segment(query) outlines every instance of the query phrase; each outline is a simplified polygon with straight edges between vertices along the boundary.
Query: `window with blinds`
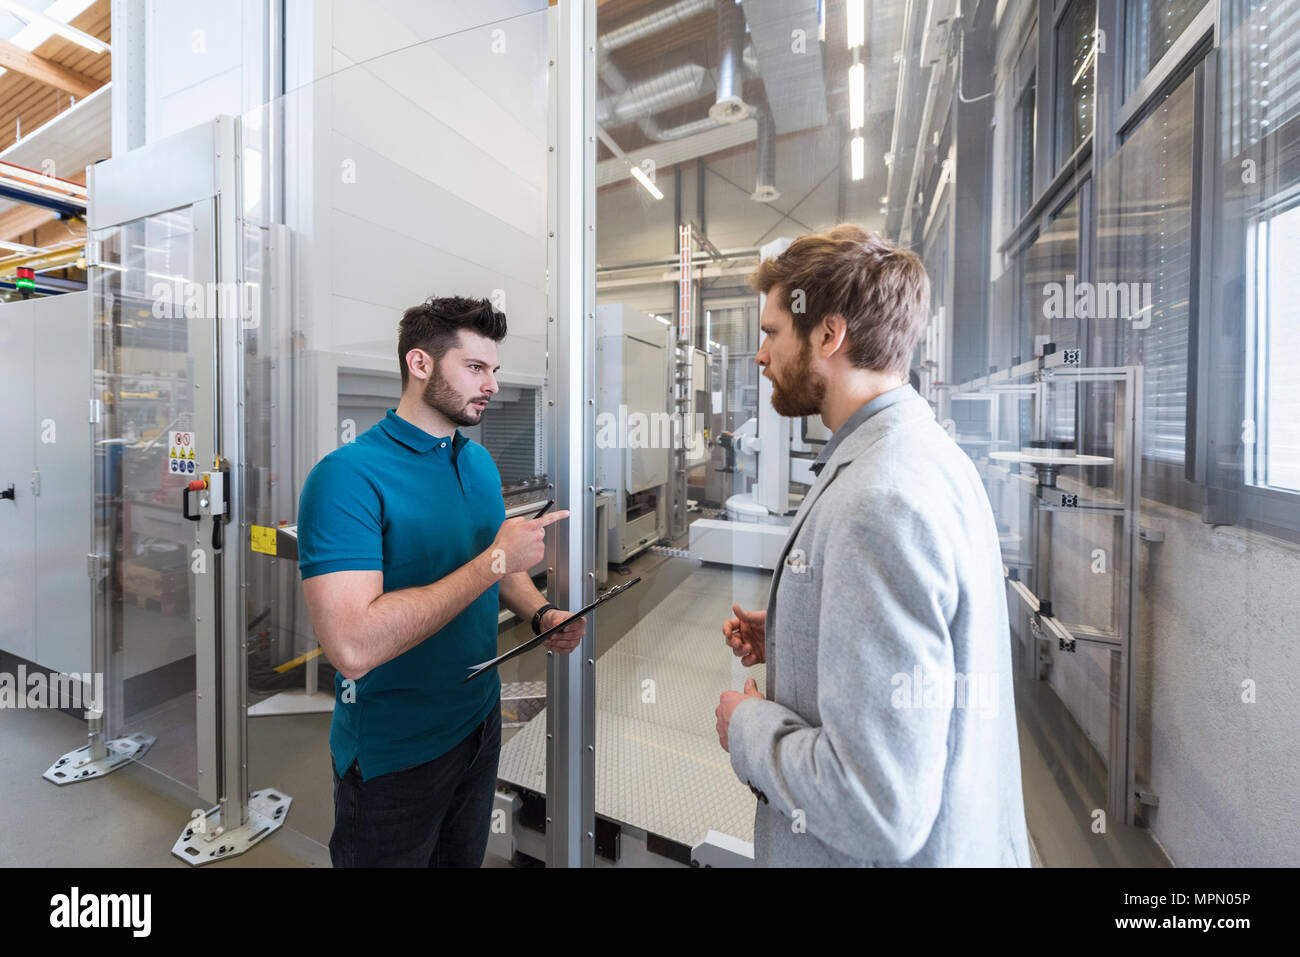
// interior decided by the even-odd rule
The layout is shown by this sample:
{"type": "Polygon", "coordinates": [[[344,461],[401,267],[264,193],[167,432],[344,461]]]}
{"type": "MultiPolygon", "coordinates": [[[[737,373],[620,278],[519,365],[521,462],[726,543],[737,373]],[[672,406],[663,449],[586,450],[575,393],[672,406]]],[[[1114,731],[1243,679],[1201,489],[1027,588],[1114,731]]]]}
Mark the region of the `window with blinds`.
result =
{"type": "Polygon", "coordinates": [[[1221,0],[1220,37],[1220,130],[1223,156],[1248,159],[1250,151],[1300,113],[1300,0],[1221,0]]]}
{"type": "Polygon", "coordinates": [[[1117,305],[1129,300],[1126,314],[1100,315],[1095,327],[1103,340],[1110,340],[1123,363],[1144,366],[1143,452],[1146,458],[1179,466],[1185,461],[1187,414],[1189,322],[1193,167],[1194,81],[1190,76],[1139,125],[1104,170],[1099,196],[1100,283],[1118,283],[1129,295],[1109,299],[1117,305]]]}
{"type": "MultiPolygon", "coordinates": [[[[1228,300],[1244,314],[1240,339],[1231,343],[1243,353],[1232,357],[1210,356],[1226,387],[1237,392],[1219,442],[1226,461],[1218,467],[1230,477],[1239,460],[1243,485],[1272,495],[1300,492],[1300,392],[1296,372],[1300,365],[1300,277],[1295,265],[1300,249],[1300,0],[1224,0],[1221,7],[1218,136],[1223,175],[1220,216],[1223,228],[1217,259],[1225,290],[1241,289],[1244,294],[1228,300]],[[1239,448],[1240,460],[1230,453],[1239,448]]],[[[1298,527],[1295,519],[1249,510],[1250,515],[1271,524],[1298,527]]]]}
{"type": "Polygon", "coordinates": [[[1056,29],[1056,55],[1057,69],[1055,81],[1056,104],[1054,169],[1059,169],[1093,131],[1096,94],[1096,71],[1101,42],[1097,30],[1096,0],[1073,0],[1056,29]]]}
{"type": "Polygon", "coordinates": [[[1206,4],[1208,0],[1130,0],[1126,7],[1124,55],[1125,77],[1125,97],[1134,90],[1178,39],[1206,4]]]}
{"type": "Polygon", "coordinates": [[[1016,217],[1017,221],[1025,215],[1033,204],[1034,194],[1033,184],[1034,170],[1035,118],[1035,105],[1036,85],[1032,80],[1015,107],[1015,160],[1013,166],[1015,174],[1016,217]]]}
{"type": "Polygon", "coordinates": [[[520,484],[541,474],[543,470],[540,460],[540,389],[532,387],[502,388],[486,410],[481,421],[481,442],[492,456],[500,472],[503,488],[509,488],[520,484]]]}

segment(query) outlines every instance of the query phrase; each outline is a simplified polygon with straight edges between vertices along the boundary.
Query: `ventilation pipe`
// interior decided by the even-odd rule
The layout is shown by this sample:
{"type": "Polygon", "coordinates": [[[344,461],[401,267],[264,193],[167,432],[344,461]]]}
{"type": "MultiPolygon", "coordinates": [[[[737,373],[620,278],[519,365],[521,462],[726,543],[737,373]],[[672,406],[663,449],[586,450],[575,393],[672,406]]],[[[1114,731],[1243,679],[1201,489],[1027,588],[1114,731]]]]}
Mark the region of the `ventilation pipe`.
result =
{"type": "Polygon", "coordinates": [[[774,121],[769,110],[765,107],[755,107],[753,113],[757,122],[757,138],[756,142],[757,172],[756,188],[751,197],[755,202],[770,203],[779,198],[780,194],[775,185],[775,172],[776,150],[774,121]]]}
{"type": "Polygon", "coordinates": [[[715,6],[715,0],[680,0],[667,8],[648,15],[602,35],[597,41],[603,54],[607,53],[636,42],[644,38],[713,10],[715,6]]]}
{"type": "MultiPolygon", "coordinates": [[[[758,78],[758,60],[752,44],[745,42],[744,15],[732,0],[682,0],[668,8],[625,25],[598,38],[598,68],[600,77],[613,93],[597,102],[597,121],[602,126],[612,127],[635,121],[647,138],[661,142],[679,139],[717,128],[721,123],[710,115],[671,127],[661,127],[652,113],[682,105],[713,92],[712,73],[697,65],[687,64],[630,85],[608,54],[613,51],[707,12],[717,10],[720,18],[720,41],[726,58],[727,39],[740,42],[739,70],[744,71],[737,77],[734,63],[726,83],[735,91],[737,103],[748,113],[751,108],[738,97],[744,79],[758,78]],[[730,33],[722,29],[722,18],[726,18],[730,33]]],[[[745,115],[734,115],[725,122],[739,122],[745,115]]]]}
{"type": "Polygon", "coordinates": [[[600,100],[597,105],[597,121],[600,125],[614,127],[646,118],[656,113],[699,98],[711,92],[712,78],[705,68],[697,64],[684,64],[658,75],[627,85],[619,95],[600,100]]]}
{"type": "Polygon", "coordinates": [[[745,29],[745,19],[742,9],[732,0],[718,0],[717,9],[719,50],[718,63],[717,97],[708,114],[718,124],[741,122],[750,115],[751,108],[743,99],[745,29]]]}

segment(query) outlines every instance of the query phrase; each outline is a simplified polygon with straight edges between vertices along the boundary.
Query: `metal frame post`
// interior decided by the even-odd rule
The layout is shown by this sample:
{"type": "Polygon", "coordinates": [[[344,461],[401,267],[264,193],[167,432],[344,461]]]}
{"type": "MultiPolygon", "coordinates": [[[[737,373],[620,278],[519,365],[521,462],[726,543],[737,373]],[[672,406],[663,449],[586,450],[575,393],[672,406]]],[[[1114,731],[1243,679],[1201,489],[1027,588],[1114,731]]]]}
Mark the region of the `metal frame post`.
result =
{"type": "MultiPolygon", "coordinates": [[[[586,530],[594,525],[595,153],[596,0],[573,0],[549,7],[550,66],[548,79],[551,141],[549,150],[548,261],[551,294],[548,311],[549,395],[547,410],[548,472],[555,476],[555,499],[571,516],[555,526],[550,549],[552,598],[563,607],[579,608],[595,594],[594,545],[586,530]]],[[[591,626],[577,651],[563,656],[547,653],[546,855],[549,866],[594,866],[595,634],[591,626]]]]}
{"type": "MultiPolygon", "coordinates": [[[[683,437],[693,420],[693,346],[699,301],[696,294],[693,261],[695,245],[694,232],[690,224],[679,224],[679,267],[677,321],[667,358],[671,376],[669,395],[673,398],[670,412],[681,423],[683,437]]],[[[688,515],[688,470],[685,443],[677,443],[673,450],[670,480],[669,535],[675,539],[686,531],[688,515]]]]}
{"type": "Polygon", "coordinates": [[[1138,543],[1141,526],[1143,387],[1143,366],[1134,366],[1127,369],[1124,384],[1127,394],[1124,421],[1130,432],[1125,447],[1124,497],[1125,502],[1123,547],[1126,554],[1128,589],[1122,650],[1124,667],[1116,720],[1123,723],[1123,731],[1112,759],[1119,769],[1111,768],[1110,783],[1112,814],[1118,811],[1127,825],[1135,825],[1137,804],[1135,741],[1137,722],[1137,664],[1135,656],[1141,619],[1140,556],[1138,543]]]}
{"type": "MultiPolygon", "coordinates": [[[[246,750],[247,746],[247,714],[244,549],[248,536],[243,507],[244,435],[244,323],[237,307],[230,314],[220,309],[216,318],[218,403],[217,412],[217,458],[227,470],[228,502],[222,548],[217,558],[217,585],[220,605],[218,620],[218,670],[220,681],[218,805],[221,809],[221,826],[229,831],[247,820],[246,750]]],[[[237,119],[221,116],[216,122],[216,161],[218,192],[216,198],[217,245],[216,270],[219,288],[236,288],[242,279],[243,221],[239,183],[240,131],[237,119]]]]}

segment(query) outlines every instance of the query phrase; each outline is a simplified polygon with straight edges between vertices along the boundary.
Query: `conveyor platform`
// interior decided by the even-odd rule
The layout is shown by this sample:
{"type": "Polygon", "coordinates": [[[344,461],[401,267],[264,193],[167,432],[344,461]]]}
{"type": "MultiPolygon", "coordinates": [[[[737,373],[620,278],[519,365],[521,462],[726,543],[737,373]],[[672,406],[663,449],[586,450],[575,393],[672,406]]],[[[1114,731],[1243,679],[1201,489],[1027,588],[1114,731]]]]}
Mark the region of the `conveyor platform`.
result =
{"type": "MultiPolygon", "coordinates": [[[[720,630],[734,602],[748,609],[765,608],[771,574],[758,571],[700,566],[596,660],[596,716],[595,811],[598,816],[692,847],[714,829],[751,843],[756,798],[735,775],[717,740],[714,710],[723,689],[742,690],[746,677],[754,677],[761,689],[765,686],[765,667],[743,668],[724,642],[720,630]]],[[[545,794],[545,714],[544,710],[503,746],[498,774],[501,781],[545,794]]]]}

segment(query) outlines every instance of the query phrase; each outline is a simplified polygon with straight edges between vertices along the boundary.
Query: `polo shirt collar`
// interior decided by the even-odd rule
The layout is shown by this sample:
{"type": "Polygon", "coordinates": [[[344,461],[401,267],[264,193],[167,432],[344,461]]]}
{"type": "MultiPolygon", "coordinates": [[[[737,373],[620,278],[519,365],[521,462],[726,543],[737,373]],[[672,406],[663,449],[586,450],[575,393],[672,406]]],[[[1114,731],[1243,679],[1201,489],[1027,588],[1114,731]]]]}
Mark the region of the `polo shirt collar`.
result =
{"type": "MultiPolygon", "coordinates": [[[[424,453],[429,451],[444,440],[440,437],[435,437],[397,415],[394,409],[389,409],[385,417],[379,424],[391,438],[418,453],[424,453]]],[[[467,440],[458,429],[454,433],[453,450],[459,449],[467,440]]]]}

